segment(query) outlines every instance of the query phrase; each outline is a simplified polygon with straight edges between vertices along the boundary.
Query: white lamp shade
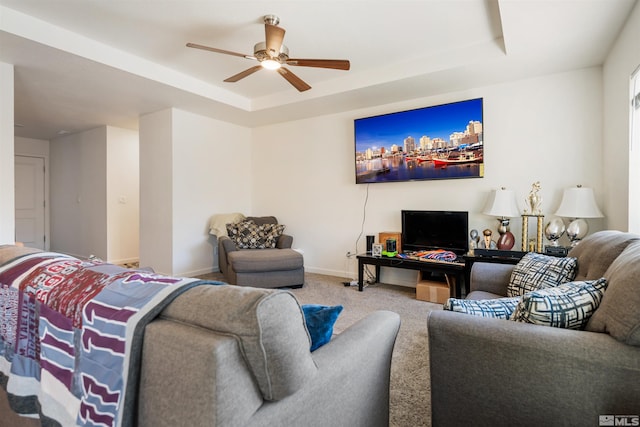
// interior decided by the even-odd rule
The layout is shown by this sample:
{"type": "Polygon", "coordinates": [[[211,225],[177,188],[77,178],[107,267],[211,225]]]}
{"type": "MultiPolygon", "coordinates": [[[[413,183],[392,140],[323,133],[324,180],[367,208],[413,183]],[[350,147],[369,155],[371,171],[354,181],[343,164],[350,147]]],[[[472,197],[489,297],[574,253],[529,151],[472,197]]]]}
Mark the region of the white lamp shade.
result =
{"type": "Polygon", "coordinates": [[[594,194],[592,189],[579,186],[578,187],[570,188],[564,190],[563,197],[559,207],[555,214],[556,216],[571,218],[599,218],[604,216],[596,204],[594,194]]]}
{"type": "Polygon", "coordinates": [[[493,190],[482,213],[487,215],[505,218],[520,216],[520,212],[516,202],[515,193],[510,190],[503,189],[493,190]]]}

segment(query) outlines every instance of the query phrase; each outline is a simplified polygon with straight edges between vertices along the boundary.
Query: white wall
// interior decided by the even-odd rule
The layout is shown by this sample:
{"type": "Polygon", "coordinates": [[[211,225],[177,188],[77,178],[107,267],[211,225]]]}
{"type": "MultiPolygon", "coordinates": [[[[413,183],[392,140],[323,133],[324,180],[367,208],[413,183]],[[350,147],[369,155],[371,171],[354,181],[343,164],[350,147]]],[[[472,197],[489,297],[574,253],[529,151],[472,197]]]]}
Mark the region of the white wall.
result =
{"type": "Polygon", "coordinates": [[[140,230],[139,257],[141,266],[152,266],[158,273],[172,273],[173,244],[172,239],[172,206],[173,194],[172,177],[173,173],[172,162],[172,110],[168,109],[162,111],[142,116],[139,121],[140,189],[140,230]]]}
{"type": "Polygon", "coordinates": [[[138,261],[139,257],[139,149],[138,132],[130,130],[108,126],[107,131],[106,185],[107,231],[107,261],[118,264],[129,262],[138,261]]]}
{"type": "Polygon", "coordinates": [[[50,247],[50,190],[49,175],[50,167],[49,163],[50,145],[48,140],[43,140],[19,137],[15,137],[15,155],[39,157],[44,158],[45,172],[45,186],[44,190],[45,204],[44,214],[45,216],[44,232],[45,236],[45,248],[47,251],[50,247]]]}
{"type": "Polygon", "coordinates": [[[208,234],[209,217],[217,213],[242,212],[251,215],[251,130],[179,110],[165,110],[142,117],[140,121],[141,197],[141,236],[140,251],[141,265],[150,265],[159,272],[183,276],[191,276],[210,272],[218,269],[215,237],[208,234]]]}
{"type": "MultiPolygon", "coordinates": [[[[602,128],[602,69],[597,67],[416,100],[258,128],[254,130],[253,141],[252,186],[254,214],[275,214],[294,237],[294,246],[304,250],[307,271],[343,276],[354,276],[356,260],[346,261],[346,251],[353,251],[364,219],[363,235],[400,230],[400,209],[426,209],[469,210],[471,228],[496,230],[497,221],[480,213],[491,190],[503,186],[515,190],[522,208],[532,183],[539,180],[542,184],[543,210],[548,219],[558,206],[564,189],[579,184],[593,188],[600,206],[607,216],[608,209],[603,207],[602,128]],[[388,183],[356,185],[354,175],[353,119],[472,98],[483,97],[484,104],[485,177],[473,179],[388,183]],[[363,213],[368,192],[366,219],[363,213]]],[[[511,227],[519,248],[521,231],[520,219],[514,218],[511,227]]],[[[589,220],[591,230],[602,229],[603,220],[589,220]]],[[[363,252],[365,242],[362,236],[356,249],[363,252]]]]}
{"type": "Polygon", "coordinates": [[[0,244],[13,244],[15,241],[15,213],[14,180],[14,70],[13,65],[0,62],[0,167],[0,244]]]}
{"type": "Polygon", "coordinates": [[[249,129],[174,109],[173,124],[174,145],[173,149],[174,169],[174,256],[173,261],[174,271],[181,275],[193,275],[207,273],[218,268],[216,240],[209,233],[209,220],[212,215],[218,213],[240,212],[251,213],[251,133],[249,129]]]}
{"type": "Polygon", "coordinates": [[[640,40],[640,2],[636,4],[607,58],[603,67],[604,100],[603,165],[606,171],[605,180],[605,208],[607,212],[607,228],[626,230],[640,233],[640,213],[638,207],[635,208],[636,215],[629,215],[629,200],[638,201],[640,197],[640,184],[636,184],[635,191],[629,187],[629,182],[640,183],[640,147],[635,147],[635,152],[629,157],[629,87],[631,74],[640,64],[640,50],[638,40],[640,40]]]}
{"type": "Polygon", "coordinates": [[[107,254],[106,161],[107,154],[106,145],[106,126],[84,132],[63,136],[52,140],[50,144],[51,244],[51,250],[83,257],[94,255],[106,260],[107,254]]]}
{"type": "Polygon", "coordinates": [[[107,261],[115,263],[138,260],[139,200],[138,132],[107,126],[102,127],[57,138],[50,142],[50,195],[51,249],[81,257],[97,256],[107,261]]]}

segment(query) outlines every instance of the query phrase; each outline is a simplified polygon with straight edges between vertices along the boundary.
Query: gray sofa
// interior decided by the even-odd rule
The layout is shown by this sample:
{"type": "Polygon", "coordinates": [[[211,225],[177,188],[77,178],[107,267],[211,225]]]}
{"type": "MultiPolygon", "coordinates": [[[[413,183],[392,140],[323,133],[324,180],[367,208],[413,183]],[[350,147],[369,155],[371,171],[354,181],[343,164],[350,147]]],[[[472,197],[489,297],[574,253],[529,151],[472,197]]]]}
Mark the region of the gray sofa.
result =
{"type": "MultiPolygon", "coordinates": [[[[143,331],[140,363],[135,365],[136,374],[129,387],[137,390],[137,404],[124,403],[125,425],[152,426],[295,426],[389,426],[389,385],[392,354],[400,323],[398,314],[387,311],[376,311],[344,330],[314,352],[310,351],[311,338],[307,329],[303,310],[291,292],[277,289],[263,289],[205,282],[184,290],[147,324],[143,331]]],[[[26,248],[0,246],[0,264],[39,251],[26,248]]],[[[37,420],[7,418],[14,425],[39,425],[37,420]]],[[[0,388],[7,388],[6,376],[0,375],[0,388]]],[[[35,396],[28,395],[25,400],[32,407],[35,396]]],[[[14,395],[9,398],[15,403],[20,400],[14,395]]],[[[95,268],[106,271],[107,264],[95,268]]],[[[137,329],[133,337],[140,337],[137,329]]]]}
{"type": "MultiPolygon", "coordinates": [[[[278,237],[275,249],[239,249],[230,237],[224,236],[218,236],[218,254],[219,268],[228,283],[237,285],[246,286],[268,288],[289,287],[294,288],[304,286],[304,268],[303,255],[292,249],[293,236],[283,234],[278,237]]],[[[247,217],[246,220],[253,220],[257,225],[268,224],[278,224],[277,219],[271,215],[263,217],[247,217]]]]}
{"type": "Polygon", "coordinates": [[[188,291],[176,299],[145,331],[140,391],[139,420],[141,426],[294,426],[387,426],[389,422],[389,379],[393,347],[400,323],[399,315],[386,311],[375,312],[333,338],[329,343],[310,353],[308,337],[300,307],[292,294],[286,291],[232,286],[216,287],[201,286],[188,291]]]}
{"type": "MultiPolygon", "coordinates": [[[[584,330],[571,330],[476,316],[448,311],[432,311],[428,319],[428,328],[432,414],[433,426],[544,426],[598,426],[600,415],[640,415],[640,236],[616,231],[603,231],[590,235],[568,253],[578,259],[577,280],[607,279],[608,285],[601,302],[584,330]]],[[[513,265],[482,263],[476,262],[472,267],[469,299],[485,299],[505,296],[513,265]]]]}

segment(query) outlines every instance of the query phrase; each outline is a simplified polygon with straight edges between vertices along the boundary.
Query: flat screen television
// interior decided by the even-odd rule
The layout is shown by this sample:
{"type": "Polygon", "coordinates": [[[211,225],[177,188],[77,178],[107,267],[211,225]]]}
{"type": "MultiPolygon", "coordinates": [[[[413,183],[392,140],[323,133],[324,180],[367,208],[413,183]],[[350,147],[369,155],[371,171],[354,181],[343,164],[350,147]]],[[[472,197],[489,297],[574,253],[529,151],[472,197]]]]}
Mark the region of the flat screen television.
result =
{"type": "Polygon", "coordinates": [[[458,255],[464,255],[468,250],[468,211],[441,211],[419,210],[402,210],[402,248],[404,252],[427,250],[442,249],[454,252],[458,255]]]}
{"type": "Polygon", "coordinates": [[[355,166],[356,184],[369,183],[484,177],[483,98],[473,99],[354,120],[355,166]]]}

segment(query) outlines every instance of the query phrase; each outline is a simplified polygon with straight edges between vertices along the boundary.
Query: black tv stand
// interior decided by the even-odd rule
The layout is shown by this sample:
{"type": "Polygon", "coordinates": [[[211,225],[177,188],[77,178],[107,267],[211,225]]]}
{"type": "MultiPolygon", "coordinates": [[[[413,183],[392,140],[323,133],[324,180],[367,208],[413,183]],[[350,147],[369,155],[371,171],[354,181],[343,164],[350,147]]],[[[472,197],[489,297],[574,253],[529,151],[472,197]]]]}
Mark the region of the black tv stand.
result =
{"type": "Polygon", "coordinates": [[[465,282],[466,286],[469,286],[472,266],[476,262],[508,264],[516,265],[527,252],[502,250],[486,249],[481,249],[475,248],[473,255],[469,254],[464,256],[465,268],[465,282]]]}
{"type": "Polygon", "coordinates": [[[468,293],[467,285],[464,279],[465,273],[465,264],[464,260],[459,259],[455,261],[441,261],[429,259],[411,259],[395,257],[392,258],[384,256],[378,257],[367,254],[357,255],[358,263],[358,290],[363,292],[364,286],[363,278],[364,276],[364,265],[375,265],[375,280],[379,283],[380,273],[380,266],[388,267],[408,269],[441,273],[445,275],[452,275],[455,279],[455,286],[450,288],[450,294],[452,297],[461,298],[463,282],[467,293],[468,293]]]}

